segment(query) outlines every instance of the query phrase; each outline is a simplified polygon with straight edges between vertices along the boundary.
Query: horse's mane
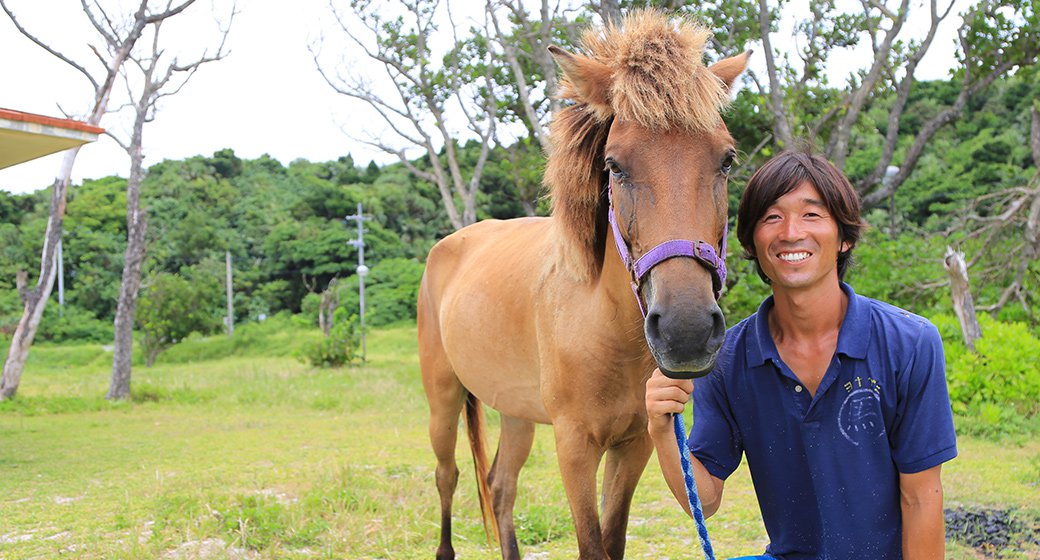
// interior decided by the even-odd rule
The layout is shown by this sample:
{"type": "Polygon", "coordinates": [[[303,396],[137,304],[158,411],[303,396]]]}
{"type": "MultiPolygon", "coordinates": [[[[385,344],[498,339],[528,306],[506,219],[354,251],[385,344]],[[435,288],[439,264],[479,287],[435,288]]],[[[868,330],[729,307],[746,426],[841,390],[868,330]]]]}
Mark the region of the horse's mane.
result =
{"type": "Polygon", "coordinates": [[[585,56],[611,69],[609,90],[598,95],[607,102],[586,98],[570,78],[562,76],[558,96],[574,102],[558,112],[550,126],[551,144],[544,181],[550,192],[554,222],[565,242],[561,244],[561,260],[580,281],[596,277],[601,267],[606,233],[606,204],[604,191],[603,148],[613,118],[631,121],[652,130],[707,130],[719,125],[720,112],[728,102],[727,87],[703,64],[704,46],[711,34],[708,29],[686,20],[673,21],[658,11],[640,11],[629,14],[620,24],[587,31],[580,42],[585,56]]]}

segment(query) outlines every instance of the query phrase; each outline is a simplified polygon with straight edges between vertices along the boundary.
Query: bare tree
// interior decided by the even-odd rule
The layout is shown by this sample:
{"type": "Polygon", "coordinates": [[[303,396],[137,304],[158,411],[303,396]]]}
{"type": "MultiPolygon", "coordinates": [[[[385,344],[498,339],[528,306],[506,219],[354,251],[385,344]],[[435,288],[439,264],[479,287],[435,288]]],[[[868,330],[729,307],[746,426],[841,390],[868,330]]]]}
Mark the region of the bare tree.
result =
{"type": "Polygon", "coordinates": [[[547,116],[559,108],[560,102],[552,95],[556,88],[556,66],[547,48],[554,43],[554,31],[564,27],[574,28],[559,17],[559,3],[551,10],[549,0],[541,0],[537,19],[532,19],[520,1],[486,0],[486,10],[493,28],[492,37],[498,53],[507,65],[510,78],[516,93],[514,107],[506,107],[523,121],[531,137],[535,139],[544,152],[548,150],[547,116]],[[536,98],[535,93],[539,88],[542,94],[536,98]],[[503,8],[507,13],[501,14],[503,8]]]}
{"type": "Polygon", "coordinates": [[[953,230],[967,232],[960,241],[961,246],[973,241],[982,248],[967,266],[971,267],[991,256],[997,256],[998,262],[985,266],[976,274],[982,282],[1003,287],[996,302],[978,307],[979,311],[995,314],[1011,303],[1017,303],[1032,323],[1036,323],[1035,309],[1036,303],[1030,298],[1035,289],[1030,289],[1030,282],[1038,282],[1036,266],[1040,256],[1040,114],[1035,103],[1030,111],[1031,117],[1030,143],[1034,165],[1038,169],[1029,181],[1024,185],[981,196],[970,203],[963,218],[953,225],[953,230]],[[1001,240],[1010,240],[1002,250],[993,250],[1001,240]]]}
{"type": "MultiPolygon", "coordinates": [[[[385,6],[378,7],[370,0],[352,0],[350,17],[332,8],[335,18],[344,34],[384,71],[393,89],[391,94],[380,94],[377,87],[354,72],[345,75],[320,61],[320,53],[312,47],[312,54],[320,74],[336,92],[364,103],[380,117],[395,137],[394,141],[372,138],[359,140],[384,152],[395,155],[412,174],[437,186],[451,224],[457,229],[476,222],[476,199],[482,173],[492,146],[497,122],[495,88],[491,74],[493,70],[486,47],[476,40],[460,41],[456,33],[451,50],[439,58],[431,44],[440,14],[438,0],[401,0],[393,5],[402,8],[404,13],[396,17],[384,17],[385,6]],[[466,132],[473,135],[477,143],[477,156],[468,177],[464,173],[458,138],[466,132]],[[417,147],[428,161],[414,163],[407,153],[417,147]],[[366,28],[368,41],[350,27],[351,22],[358,22],[366,28]],[[452,130],[454,119],[465,123],[465,132],[452,130]]],[[[447,17],[454,34],[456,30],[449,6],[447,17]]]]}
{"type": "Polygon", "coordinates": [[[767,83],[754,80],[774,115],[773,134],[781,147],[790,147],[797,137],[806,137],[825,145],[825,155],[841,168],[855,147],[854,139],[870,132],[870,126],[864,127],[863,111],[874,99],[895,93],[884,132],[874,131],[881,138],[882,154],[871,172],[857,182],[857,188],[869,208],[889,198],[909,177],[929,142],[940,129],[960,117],[969,102],[997,79],[1018,66],[1035,64],[1040,47],[1040,30],[1035,9],[1030,3],[984,0],[969,8],[958,31],[960,47],[957,75],[961,89],[956,100],[922,125],[909,148],[898,147],[899,130],[921,60],[931,47],[939,25],[951,14],[953,0],[927,0],[928,18],[923,38],[908,40],[907,34],[922,31],[906,25],[912,8],[911,1],[861,0],[859,12],[838,12],[833,1],[810,2],[811,17],[795,25],[798,64],[792,64],[786,55],[777,51],[770,40],[776,18],[767,0],[758,0],[757,18],[766,58],[767,83]],[[829,100],[824,70],[829,61],[840,58],[841,49],[857,46],[864,37],[870,41],[873,57],[866,67],[850,75],[844,92],[829,100]],[[898,162],[899,172],[886,179],[885,170],[898,162]]]}
{"type": "MultiPolygon", "coordinates": [[[[953,103],[923,124],[899,164],[899,171],[889,180],[883,181],[885,170],[892,163],[897,141],[895,134],[911,85],[902,83],[898,85],[897,101],[898,115],[894,112],[890,118],[884,152],[875,169],[857,185],[865,206],[874,206],[889,198],[904,182],[916,166],[928,143],[941,128],[959,119],[969,102],[996,80],[1014,68],[1036,64],[1040,48],[1040,16],[1029,2],[1014,6],[1018,18],[1006,19],[1007,3],[984,0],[972,8],[964,17],[964,22],[958,30],[960,92],[953,103]]],[[[909,81],[920,57],[912,58],[904,82],[909,81]]],[[[935,18],[935,10],[933,5],[933,22],[935,18]]]]}
{"type": "MultiPolygon", "coordinates": [[[[215,53],[211,55],[204,51],[197,59],[183,64],[175,58],[166,64],[164,57],[165,51],[161,48],[160,35],[164,19],[150,22],[151,48],[141,54],[131,53],[128,58],[138,70],[139,92],[133,93],[132,79],[127,76],[127,89],[131,92],[134,120],[129,142],[124,142],[114,134],[110,134],[130,157],[131,165],[127,186],[127,220],[128,238],[114,324],[115,335],[112,374],[107,399],[122,399],[130,395],[133,330],[136,302],[141,283],[141,270],[146,251],[145,237],[147,226],[146,213],[140,202],[141,184],[145,175],[143,145],[145,124],[154,120],[158,101],[179,92],[203,64],[222,59],[227,53],[224,47],[235,11],[233,7],[228,23],[221,31],[220,42],[215,53]]],[[[95,27],[105,27],[107,23],[94,21],[95,27]]]]}
{"type": "MultiPolygon", "coordinates": [[[[188,0],[176,5],[168,2],[162,11],[150,11],[147,0],[142,0],[130,19],[123,22],[114,22],[97,1],[81,0],[83,11],[105,43],[102,49],[91,44],[91,49],[102,69],[93,71],[52,47],[41,37],[22,26],[6,0],[0,0],[0,6],[23,36],[82,74],[94,88],[93,104],[85,122],[97,126],[107,111],[112,90],[121,68],[147,25],[172,17],[187,8],[195,0],[188,0]]],[[[0,399],[11,398],[16,394],[30,349],[56,278],[55,251],[60,240],[72,170],[79,147],[67,151],[52,188],[49,216],[42,252],[40,274],[34,289],[25,291],[23,314],[14,333],[0,381],[0,399]]]]}
{"type": "Polygon", "coordinates": [[[562,104],[556,96],[557,69],[548,49],[550,45],[571,45],[576,43],[578,26],[566,20],[559,0],[551,7],[549,0],[541,0],[537,14],[529,14],[522,1],[487,0],[484,7],[492,28],[487,30],[494,61],[501,61],[503,68],[493,74],[498,82],[498,118],[501,124],[522,123],[523,135],[517,134],[511,139],[501,139],[502,133],[508,126],[497,126],[495,142],[504,151],[506,167],[525,214],[531,216],[535,215],[542,190],[541,171],[544,161],[543,154],[549,151],[548,122],[551,114],[562,104]]]}

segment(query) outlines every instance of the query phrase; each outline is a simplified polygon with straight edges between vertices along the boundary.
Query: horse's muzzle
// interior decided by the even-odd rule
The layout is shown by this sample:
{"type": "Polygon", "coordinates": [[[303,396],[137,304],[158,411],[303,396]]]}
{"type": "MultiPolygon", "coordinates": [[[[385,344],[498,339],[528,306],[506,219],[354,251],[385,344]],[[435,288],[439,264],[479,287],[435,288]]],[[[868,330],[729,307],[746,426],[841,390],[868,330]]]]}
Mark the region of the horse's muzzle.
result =
{"type": "Polygon", "coordinates": [[[663,374],[671,378],[688,379],[703,377],[712,370],[725,336],[725,321],[721,310],[714,301],[710,305],[699,307],[687,305],[681,306],[651,305],[644,323],[644,332],[654,358],[663,374]]]}

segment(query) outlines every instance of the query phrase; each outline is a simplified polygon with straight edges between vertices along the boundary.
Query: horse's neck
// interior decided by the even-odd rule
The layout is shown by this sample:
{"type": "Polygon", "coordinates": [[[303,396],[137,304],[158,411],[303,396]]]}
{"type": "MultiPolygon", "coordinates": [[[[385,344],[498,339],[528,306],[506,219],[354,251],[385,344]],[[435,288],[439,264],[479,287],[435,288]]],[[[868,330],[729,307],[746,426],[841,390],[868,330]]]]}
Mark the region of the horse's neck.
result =
{"type": "Polygon", "coordinates": [[[616,307],[623,324],[639,325],[640,331],[643,319],[632,285],[632,276],[626,268],[612,243],[607,243],[600,280],[601,287],[601,296],[614,303],[616,307]]]}

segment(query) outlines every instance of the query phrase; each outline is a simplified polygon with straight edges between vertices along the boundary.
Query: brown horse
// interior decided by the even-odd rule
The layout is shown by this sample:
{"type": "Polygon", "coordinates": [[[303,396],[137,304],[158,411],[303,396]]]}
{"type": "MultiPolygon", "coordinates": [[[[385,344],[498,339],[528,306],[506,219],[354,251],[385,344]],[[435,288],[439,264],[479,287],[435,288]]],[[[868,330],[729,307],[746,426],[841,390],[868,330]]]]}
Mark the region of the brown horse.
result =
{"type": "Polygon", "coordinates": [[[520,559],[512,516],[519,472],[531,449],[536,423],[552,424],[561,473],[576,530],[581,559],[623,558],[630,501],[653,448],[646,430],[644,384],[656,363],[673,372],[707,373],[724,338],[724,320],[715,298],[719,276],[694,258],[669,258],[636,282],[639,302],[632,292],[633,277],[610,238],[615,228],[622,239],[617,248],[638,259],[666,240],[707,240],[720,251],[727,221],[727,174],[735,156],[734,142],[720,118],[731,85],[746,65],[748,52],[705,68],[701,59],[709,32],[686,21],[673,22],[655,11],[629,15],[620,25],[587,32],[582,42],[585,56],[550,48],[563,73],[561,96],[574,102],[555,115],[545,181],[552,195],[552,217],[480,222],[448,236],[431,249],[418,298],[418,335],[422,377],[430,408],[430,437],[437,460],[436,482],[440,496],[442,532],[437,559],[455,558],[451,542],[451,505],[458,477],[455,453],[459,415],[465,406],[486,524],[499,537],[503,559],[520,559]],[[483,445],[481,401],[501,412],[501,433],[497,454],[488,473],[483,445]],[[601,513],[597,505],[597,468],[606,453],[601,513]],[[612,229],[607,212],[613,212],[617,227],[612,229]]]}

